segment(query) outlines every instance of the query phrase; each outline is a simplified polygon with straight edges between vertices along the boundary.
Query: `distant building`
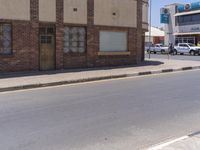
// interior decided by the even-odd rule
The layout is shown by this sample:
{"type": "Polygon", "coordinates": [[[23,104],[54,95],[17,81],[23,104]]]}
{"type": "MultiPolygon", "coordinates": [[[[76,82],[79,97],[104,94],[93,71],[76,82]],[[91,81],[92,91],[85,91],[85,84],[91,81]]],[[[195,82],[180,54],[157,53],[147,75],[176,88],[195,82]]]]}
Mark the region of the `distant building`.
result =
{"type": "Polygon", "coordinates": [[[166,25],[165,23],[165,34],[166,34],[165,38],[165,42],[168,43],[175,43],[173,44],[182,43],[189,43],[198,44],[196,43],[200,42],[200,2],[194,2],[196,3],[180,4],[176,3],[165,6],[166,12],[169,13],[169,21],[166,25]]]}
{"type": "MultiPolygon", "coordinates": [[[[149,40],[149,32],[146,32],[145,35],[145,45],[148,45],[149,43],[150,42],[150,44],[160,44],[160,43],[164,44],[164,38],[165,34],[163,30],[159,28],[155,27],[151,27],[151,34],[150,41],[149,40]]],[[[150,31],[150,26],[149,29],[150,31]]]]}

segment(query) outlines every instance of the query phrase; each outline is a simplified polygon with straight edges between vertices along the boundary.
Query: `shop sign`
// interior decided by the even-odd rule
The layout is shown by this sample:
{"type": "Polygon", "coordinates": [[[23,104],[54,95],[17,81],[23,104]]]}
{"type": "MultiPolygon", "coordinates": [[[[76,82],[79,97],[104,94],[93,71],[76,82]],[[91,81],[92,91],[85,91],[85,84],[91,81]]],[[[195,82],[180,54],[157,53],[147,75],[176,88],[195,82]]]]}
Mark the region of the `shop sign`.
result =
{"type": "Polygon", "coordinates": [[[187,11],[197,10],[200,9],[200,1],[198,2],[191,3],[185,4],[181,4],[177,6],[178,12],[182,12],[187,11]]]}
{"type": "Polygon", "coordinates": [[[161,23],[165,24],[169,24],[169,17],[170,19],[169,9],[165,8],[161,8],[160,21],[161,23]]]}

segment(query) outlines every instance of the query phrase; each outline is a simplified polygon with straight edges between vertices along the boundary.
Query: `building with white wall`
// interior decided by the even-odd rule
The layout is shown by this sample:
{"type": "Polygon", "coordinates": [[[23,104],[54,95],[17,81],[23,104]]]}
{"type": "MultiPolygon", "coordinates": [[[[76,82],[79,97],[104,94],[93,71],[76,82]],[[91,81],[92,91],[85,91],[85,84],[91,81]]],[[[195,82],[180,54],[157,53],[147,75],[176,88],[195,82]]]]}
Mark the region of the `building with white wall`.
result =
{"type": "Polygon", "coordinates": [[[151,36],[149,39],[149,32],[148,32],[145,33],[145,45],[148,45],[149,41],[150,43],[151,44],[160,44],[160,43],[164,44],[164,40],[165,32],[159,28],[155,27],[149,27],[149,31],[151,30],[151,36]]]}
{"type": "Polygon", "coordinates": [[[168,23],[165,24],[165,44],[171,43],[175,44],[180,43],[189,43],[198,44],[196,43],[200,42],[200,0],[199,2],[183,4],[177,3],[172,4],[165,6],[166,12],[167,13],[169,13],[169,18],[168,23]]]}

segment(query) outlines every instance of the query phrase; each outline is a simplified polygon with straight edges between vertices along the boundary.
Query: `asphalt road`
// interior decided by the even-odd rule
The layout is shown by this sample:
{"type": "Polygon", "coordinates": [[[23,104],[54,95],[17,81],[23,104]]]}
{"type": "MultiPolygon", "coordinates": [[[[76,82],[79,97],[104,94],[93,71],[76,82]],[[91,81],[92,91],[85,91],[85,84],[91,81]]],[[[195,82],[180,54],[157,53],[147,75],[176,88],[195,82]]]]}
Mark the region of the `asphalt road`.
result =
{"type": "MultiPolygon", "coordinates": [[[[185,55],[170,55],[169,59],[170,57],[170,59],[179,60],[187,60],[196,61],[200,61],[200,56],[196,55],[197,56],[185,55]]],[[[168,59],[168,55],[164,54],[151,54],[150,57],[152,58],[167,59],[168,59]]],[[[148,60],[149,56],[147,53],[145,56],[148,60]]]]}
{"type": "Polygon", "coordinates": [[[173,73],[169,74],[125,79],[90,83],[39,89],[20,91],[16,92],[0,93],[0,149],[3,150],[134,150],[143,149],[155,144],[171,139],[186,135],[192,132],[196,132],[200,130],[200,71],[189,71],[191,72],[173,73]]]}

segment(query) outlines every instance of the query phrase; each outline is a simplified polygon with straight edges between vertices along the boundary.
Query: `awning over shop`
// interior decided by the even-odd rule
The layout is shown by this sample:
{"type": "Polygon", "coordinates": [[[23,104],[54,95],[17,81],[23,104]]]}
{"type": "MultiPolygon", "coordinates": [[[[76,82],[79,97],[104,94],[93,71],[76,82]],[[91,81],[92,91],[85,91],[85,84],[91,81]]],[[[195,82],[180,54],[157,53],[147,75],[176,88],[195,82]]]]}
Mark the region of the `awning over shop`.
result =
{"type": "Polygon", "coordinates": [[[185,15],[196,14],[200,13],[200,10],[195,10],[197,11],[192,11],[180,13],[177,13],[173,16],[177,17],[175,16],[181,16],[185,15]]]}
{"type": "Polygon", "coordinates": [[[174,33],[174,35],[200,35],[200,32],[190,32],[188,33],[174,33]]]}

